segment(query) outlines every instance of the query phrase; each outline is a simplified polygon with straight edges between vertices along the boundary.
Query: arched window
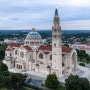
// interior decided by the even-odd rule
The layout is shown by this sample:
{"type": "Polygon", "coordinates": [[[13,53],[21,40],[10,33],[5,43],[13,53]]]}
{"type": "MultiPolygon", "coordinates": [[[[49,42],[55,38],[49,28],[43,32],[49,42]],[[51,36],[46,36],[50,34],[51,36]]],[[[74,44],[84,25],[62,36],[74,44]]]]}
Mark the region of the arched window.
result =
{"type": "Polygon", "coordinates": [[[11,52],[10,55],[11,56],[12,56],[11,52]]]}
{"type": "Polygon", "coordinates": [[[50,55],[50,60],[52,60],[52,55],[50,55]]]}
{"type": "Polygon", "coordinates": [[[18,68],[18,63],[17,65],[17,70],[18,68]]]}
{"type": "Polygon", "coordinates": [[[22,64],[21,67],[20,69],[22,69],[22,64]]]}
{"type": "Polygon", "coordinates": [[[57,31],[57,29],[54,29],[55,34],[57,31]]]}
{"type": "Polygon", "coordinates": [[[17,55],[17,49],[15,52],[15,55],[17,55]]]}
{"type": "Polygon", "coordinates": [[[19,68],[20,70],[20,66],[19,64],[19,68]]]}
{"type": "Polygon", "coordinates": [[[39,55],[40,60],[41,59],[43,59],[43,54],[41,52],[39,55]]]}
{"type": "Polygon", "coordinates": [[[57,35],[55,35],[55,40],[57,37],[57,35]]]}
{"type": "Polygon", "coordinates": [[[56,47],[56,43],[54,43],[54,47],[56,47]]]}

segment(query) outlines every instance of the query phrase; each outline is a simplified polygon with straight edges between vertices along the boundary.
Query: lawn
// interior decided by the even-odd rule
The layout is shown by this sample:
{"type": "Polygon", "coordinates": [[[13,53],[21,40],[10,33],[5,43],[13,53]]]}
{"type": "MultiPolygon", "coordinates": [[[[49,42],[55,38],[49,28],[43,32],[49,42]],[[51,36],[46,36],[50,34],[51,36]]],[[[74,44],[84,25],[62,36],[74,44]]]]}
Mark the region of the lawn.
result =
{"type": "Polygon", "coordinates": [[[65,87],[58,87],[60,88],[56,89],[57,90],[65,90],[65,87]]]}
{"type": "Polygon", "coordinates": [[[19,88],[13,87],[12,89],[2,88],[0,90],[29,90],[23,87],[17,87],[19,88]]]}
{"type": "Polygon", "coordinates": [[[88,60],[88,62],[87,61],[85,58],[82,58],[82,61],[78,56],[78,61],[81,62],[88,63],[90,63],[90,60],[88,60]]]}
{"type": "Polygon", "coordinates": [[[1,88],[0,90],[7,90],[7,88],[1,88]]]}

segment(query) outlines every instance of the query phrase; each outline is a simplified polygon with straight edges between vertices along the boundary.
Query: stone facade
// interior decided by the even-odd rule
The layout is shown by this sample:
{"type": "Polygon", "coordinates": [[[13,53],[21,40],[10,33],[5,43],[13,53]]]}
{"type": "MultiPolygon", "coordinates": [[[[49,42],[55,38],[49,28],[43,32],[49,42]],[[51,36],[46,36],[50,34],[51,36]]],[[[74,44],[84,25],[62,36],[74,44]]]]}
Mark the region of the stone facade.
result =
{"type": "Polygon", "coordinates": [[[7,63],[8,68],[14,68],[19,71],[32,71],[37,72],[46,73],[47,75],[51,73],[55,73],[56,74],[58,78],[60,78],[64,75],[66,74],[70,74],[73,71],[77,70],[77,54],[75,50],[71,48],[65,46],[61,46],[61,28],[59,24],[60,23],[59,21],[58,10],[56,9],[55,11],[54,24],[52,28],[52,46],[48,46],[43,44],[43,42],[39,33],[35,31],[34,27],[31,32],[30,31],[26,37],[24,45],[19,44],[15,43],[13,43],[9,44],[7,48],[6,47],[5,55],[5,59],[3,61],[6,65],[7,63]]]}

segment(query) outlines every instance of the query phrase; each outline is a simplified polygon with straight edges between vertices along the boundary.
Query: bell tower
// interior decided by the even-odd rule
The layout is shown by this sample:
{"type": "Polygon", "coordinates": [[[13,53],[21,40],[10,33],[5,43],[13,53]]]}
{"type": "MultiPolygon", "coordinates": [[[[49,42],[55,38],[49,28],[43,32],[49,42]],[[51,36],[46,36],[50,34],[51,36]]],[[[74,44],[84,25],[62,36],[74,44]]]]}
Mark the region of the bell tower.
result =
{"type": "Polygon", "coordinates": [[[52,73],[55,73],[57,76],[57,78],[61,78],[62,74],[62,51],[61,38],[61,26],[58,24],[60,23],[58,14],[58,10],[56,7],[55,12],[54,21],[52,29],[52,73]]]}

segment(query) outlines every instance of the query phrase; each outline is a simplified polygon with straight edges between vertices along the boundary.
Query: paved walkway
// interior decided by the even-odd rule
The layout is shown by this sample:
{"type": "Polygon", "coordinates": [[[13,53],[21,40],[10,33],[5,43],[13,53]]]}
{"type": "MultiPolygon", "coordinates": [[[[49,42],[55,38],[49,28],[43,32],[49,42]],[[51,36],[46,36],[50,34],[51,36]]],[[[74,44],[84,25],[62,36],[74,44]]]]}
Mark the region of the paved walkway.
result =
{"type": "Polygon", "coordinates": [[[90,68],[81,66],[79,66],[79,69],[85,72],[79,77],[87,78],[89,81],[90,83],[90,68]]]}
{"type": "MultiPolygon", "coordinates": [[[[26,72],[22,72],[20,73],[27,74],[29,78],[31,78],[35,80],[39,80],[43,82],[44,82],[45,78],[46,80],[47,75],[48,74],[44,73],[33,71],[24,71],[26,72]]],[[[78,67],[77,71],[72,72],[71,74],[73,75],[77,75],[84,78],[84,77],[88,79],[90,82],[90,68],[81,66],[78,65],[78,67]]],[[[64,83],[65,83],[65,79],[67,79],[69,75],[64,75],[61,79],[60,77],[60,81],[64,83]]],[[[8,70],[11,72],[18,73],[20,71],[15,70],[15,68],[11,69],[8,70]]]]}
{"type": "MultiPolygon", "coordinates": [[[[90,68],[81,66],[78,65],[78,67],[77,71],[72,72],[71,74],[74,75],[78,75],[80,77],[87,78],[89,81],[90,83],[90,68]]],[[[69,75],[65,75],[61,78],[60,79],[59,81],[63,83],[65,83],[65,79],[67,79],[69,75]]]]}

